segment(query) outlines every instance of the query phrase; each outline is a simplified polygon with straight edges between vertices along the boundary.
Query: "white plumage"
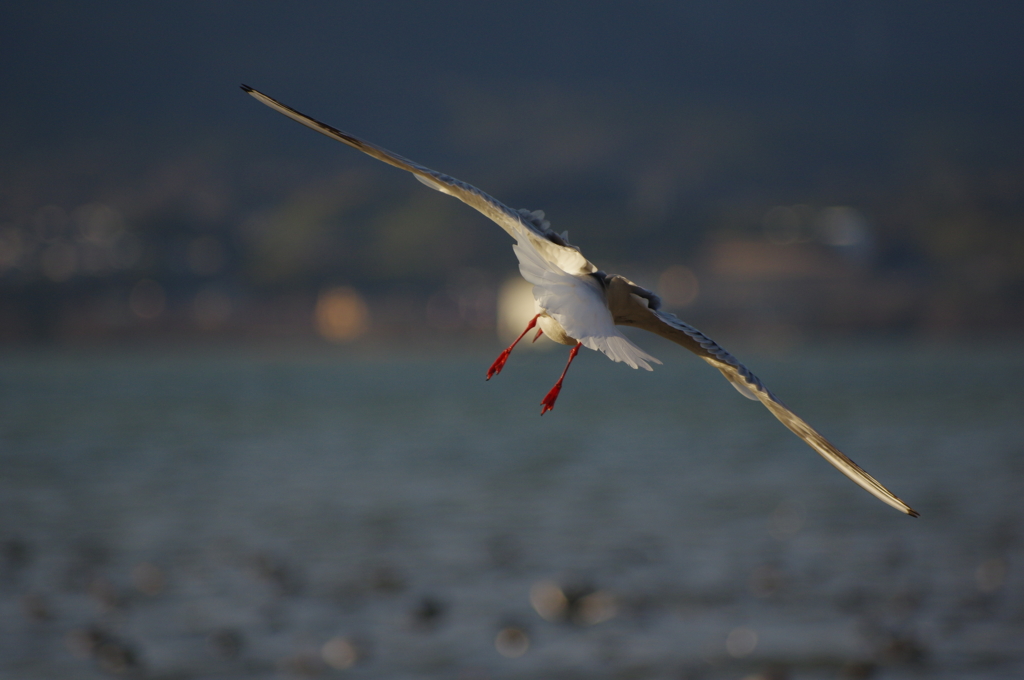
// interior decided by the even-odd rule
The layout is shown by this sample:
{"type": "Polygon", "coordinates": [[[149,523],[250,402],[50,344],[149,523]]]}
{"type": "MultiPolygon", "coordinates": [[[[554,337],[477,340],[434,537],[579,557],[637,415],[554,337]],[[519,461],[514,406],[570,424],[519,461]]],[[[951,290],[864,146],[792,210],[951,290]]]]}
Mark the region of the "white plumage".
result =
{"type": "Polygon", "coordinates": [[[517,244],[512,247],[519,261],[521,275],[534,286],[533,293],[538,306],[542,310],[538,323],[549,337],[563,344],[575,345],[577,341],[589,349],[600,351],[614,361],[625,363],[635,369],[639,367],[652,371],[648,362],[662,363],[632,343],[616,328],[599,279],[589,274],[576,275],[566,272],[559,264],[572,260],[568,255],[559,257],[561,251],[575,251],[566,246],[555,246],[542,251],[534,246],[534,240],[526,229],[520,228],[517,244]]]}

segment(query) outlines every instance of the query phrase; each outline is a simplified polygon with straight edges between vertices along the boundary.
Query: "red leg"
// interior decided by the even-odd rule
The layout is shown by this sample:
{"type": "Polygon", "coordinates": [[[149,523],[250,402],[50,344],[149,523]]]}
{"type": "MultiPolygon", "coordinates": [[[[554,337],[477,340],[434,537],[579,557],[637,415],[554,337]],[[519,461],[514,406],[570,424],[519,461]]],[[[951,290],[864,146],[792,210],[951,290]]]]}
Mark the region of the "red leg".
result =
{"type": "Polygon", "coordinates": [[[530,330],[536,326],[540,313],[530,321],[526,328],[514,342],[506,349],[505,349],[493,363],[489,369],[486,376],[486,380],[490,380],[495,375],[500,373],[511,352],[516,345],[526,334],[530,330]]]}
{"type": "Polygon", "coordinates": [[[581,342],[578,342],[571,350],[567,364],[558,381],[548,393],[542,401],[542,408],[541,415],[548,411],[552,410],[556,400],[560,392],[564,378],[573,360],[577,354],[582,344],[581,342]]]}
{"type": "Polygon", "coordinates": [[[543,333],[543,328],[538,328],[537,332],[534,337],[532,341],[534,343],[540,338],[543,333]]]}

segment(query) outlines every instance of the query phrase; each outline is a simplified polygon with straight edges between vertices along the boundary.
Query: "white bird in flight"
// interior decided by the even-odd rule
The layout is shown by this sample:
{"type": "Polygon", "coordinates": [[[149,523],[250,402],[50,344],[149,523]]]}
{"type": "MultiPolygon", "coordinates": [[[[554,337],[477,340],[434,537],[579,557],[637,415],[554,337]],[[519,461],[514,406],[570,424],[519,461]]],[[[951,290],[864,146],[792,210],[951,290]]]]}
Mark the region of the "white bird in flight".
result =
{"type": "Polygon", "coordinates": [[[543,398],[541,415],[553,408],[567,371],[581,346],[602,352],[614,361],[625,363],[631,367],[652,370],[649,362],[661,363],[622,335],[615,325],[633,326],[659,335],[685,347],[716,368],[744,397],[761,402],[775,417],[847,477],[885,503],[915,518],[919,514],[868,474],[775,397],[755,375],[703,333],[669,313],[660,310],[660,297],[621,276],[607,274],[588,261],[567,239],[567,231],[556,235],[541,211],[513,210],[477,188],[431,169],[313,119],[244,84],[241,89],[269,107],[318,132],[353,147],[381,161],[412,173],[421,183],[460,200],[498,224],[517,241],[513,249],[519,261],[521,275],[532,284],[537,313],[520,336],[498,358],[488,370],[487,380],[500,372],[513,348],[531,328],[539,326],[536,338],[542,333],[559,343],[571,346],[570,357],[557,383],[543,398]]]}

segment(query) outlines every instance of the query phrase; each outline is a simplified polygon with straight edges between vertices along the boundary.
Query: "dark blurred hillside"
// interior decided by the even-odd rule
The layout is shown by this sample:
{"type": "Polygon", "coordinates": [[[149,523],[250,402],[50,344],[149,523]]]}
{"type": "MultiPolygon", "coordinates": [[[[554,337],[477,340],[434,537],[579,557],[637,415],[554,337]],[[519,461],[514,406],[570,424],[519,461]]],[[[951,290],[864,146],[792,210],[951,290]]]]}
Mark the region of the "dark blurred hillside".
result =
{"type": "MultiPolygon", "coordinates": [[[[690,317],[724,326],[784,327],[794,332],[1019,330],[1024,316],[1024,167],[1005,149],[1020,145],[1018,130],[955,120],[895,120],[878,138],[856,147],[840,133],[842,120],[825,125],[808,110],[760,117],[736,110],[541,89],[526,118],[510,119],[499,92],[450,93],[447,122],[428,147],[450,147],[448,164],[402,152],[477,185],[515,207],[541,208],[592,260],[656,289],[690,317]]],[[[439,330],[492,332],[497,288],[517,270],[506,235],[473,211],[400,173],[266,111],[266,125],[288,127],[300,150],[311,142],[331,151],[308,162],[249,131],[243,144],[209,140],[146,149],[85,149],[60,159],[7,159],[0,188],[0,337],[9,342],[97,340],[161,336],[302,337],[315,333],[314,308],[323,292],[342,286],[368,307],[370,333],[411,333],[433,323],[439,330]]],[[[344,128],[336,110],[310,112],[344,128]]],[[[239,108],[260,106],[239,93],[239,108]]]]}
{"type": "Polygon", "coordinates": [[[312,3],[304,15],[239,3],[132,6],[103,2],[86,6],[27,6],[0,9],[0,86],[6,97],[0,111],[0,339],[10,343],[103,341],[130,338],[386,337],[434,331],[492,333],[500,288],[517,269],[506,235],[466,207],[264,108],[235,89],[243,80],[323,120],[481,187],[513,207],[540,209],[599,265],[653,287],[693,322],[800,333],[1019,331],[1024,315],[1024,135],[1021,129],[1019,10],[1003,6],[779,3],[726,2],[707,7],[653,3],[643,12],[568,4],[544,9],[456,2],[443,5],[312,3]]]}

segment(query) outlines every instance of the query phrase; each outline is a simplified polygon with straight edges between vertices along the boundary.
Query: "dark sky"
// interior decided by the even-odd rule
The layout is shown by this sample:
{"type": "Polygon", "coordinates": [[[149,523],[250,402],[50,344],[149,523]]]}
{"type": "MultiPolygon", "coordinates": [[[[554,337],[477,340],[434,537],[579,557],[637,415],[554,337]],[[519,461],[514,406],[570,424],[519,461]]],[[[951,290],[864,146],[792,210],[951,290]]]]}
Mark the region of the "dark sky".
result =
{"type": "Polygon", "coordinates": [[[173,139],[255,125],[274,134],[286,134],[236,89],[244,81],[312,112],[332,112],[335,122],[373,138],[386,129],[396,144],[429,132],[443,113],[443,93],[457,87],[506,90],[510,109],[528,107],[537,85],[627,96],[708,103],[758,113],[780,107],[826,118],[861,120],[868,129],[893,116],[934,110],[971,119],[1013,119],[1024,115],[1024,41],[1020,37],[1024,10],[1014,3],[639,2],[635,3],[331,2],[285,3],[211,2],[8,2],[0,12],[1,149],[19,153],[86,140],[142,139],[157,131],[173,139]]]}

